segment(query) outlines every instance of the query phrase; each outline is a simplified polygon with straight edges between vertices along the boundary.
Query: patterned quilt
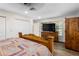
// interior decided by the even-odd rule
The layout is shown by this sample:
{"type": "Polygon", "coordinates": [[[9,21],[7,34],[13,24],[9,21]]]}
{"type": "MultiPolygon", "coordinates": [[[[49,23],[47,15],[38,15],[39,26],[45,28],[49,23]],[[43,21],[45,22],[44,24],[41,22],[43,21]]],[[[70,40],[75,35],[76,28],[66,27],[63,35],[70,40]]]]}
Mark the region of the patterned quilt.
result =
{"type": "Polygon", "coordinates": [[[0,56],[51,56],[52,54],[50,52],[47,47],[32,41],[27,40],[20,38],[9,38],[6,40],[0,41],[0,56]]]}

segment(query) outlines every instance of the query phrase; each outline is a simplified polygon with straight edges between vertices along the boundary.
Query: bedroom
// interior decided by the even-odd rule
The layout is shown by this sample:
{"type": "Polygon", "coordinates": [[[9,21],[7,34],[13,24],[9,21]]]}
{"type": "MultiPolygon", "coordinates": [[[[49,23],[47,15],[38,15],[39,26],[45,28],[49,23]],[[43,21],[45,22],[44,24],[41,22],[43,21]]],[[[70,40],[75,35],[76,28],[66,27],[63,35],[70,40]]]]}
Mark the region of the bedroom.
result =
{"type": "MultiPolygon", "coordinates": [[[[43,55],[49,56],[53,55],[58,56],[70,56],[74,55],[78,56],[79,54],[79,52],[72,50],[71,50],[64,48],[66,46],[63,46],[65,41],[65,19],[68,18],[79,17],[79,6],[78,8],[79,4],[77,3],[65,3],[67,4],[63,3],[0,3],[0,55],[4,56],[8,56],[6,55],[12,56],[17,55],[15,56],[21,55],[19,56],[23,55],[40,56],[40,55],[45,56],[43,55]],[[49,23],[54,23],[55,25],[55,31],[57,31],[57,34],[54,36],[48,35],[47,38],[49,40],[45,40],[45,38],[40,38],[42,31],[43,33],[42,26],[44,24],[51,24],[49,23]],[[30,45],[31,48],[27,49],[27,53],[28,52],[26,55],[25,51],[28,46],[26,45],[30,45]],[[25,49],[22,53],[18,52],[22,49],[22,47],[25,49]],[[54,42],[54,39],[57,39],[58,41],[59,42],[54,42]],[[32,43],[31,43],[28,41],[31,40],[32,43]],[[37,42],[39,43],[34,43],[34,41],[37,42]],[[26,39],[27,39],[28,38],[29,40],[23,40],[26,39]],[[19,44],[22,44],[20,47],[19,44]],[[15,47],[14,49],[11,47],[15,47]],[[35,46],[31,45],[34,44],[35,46]],[[17,45],[18,47],[18,48],[16,47],[17,45]],[[11,51],[9,50],[10,48],[11,50],[11,51]],[[37,50],[37,51],[34,50],[38,49],[37,50]],[[42,53],[39,52],[42,51],[42,53]],[[20,40],[17,39],[19,38],[20,40]],[[55,38],[56,37],[58,38],[55,38]]],[[[45,32],[49,32],[51,31],[47,31],[45,32]]],[[[74,45],[76,45],[75,42],[74,45]]]]}

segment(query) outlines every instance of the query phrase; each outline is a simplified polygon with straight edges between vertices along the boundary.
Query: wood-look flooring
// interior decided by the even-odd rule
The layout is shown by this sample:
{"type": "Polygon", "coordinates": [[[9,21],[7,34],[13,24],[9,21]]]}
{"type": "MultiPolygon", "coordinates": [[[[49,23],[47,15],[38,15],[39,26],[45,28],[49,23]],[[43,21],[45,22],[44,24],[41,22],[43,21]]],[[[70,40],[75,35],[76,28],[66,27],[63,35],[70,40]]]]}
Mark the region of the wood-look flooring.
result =
{"type": "Polygon", "coordinates": [[[55,52],[54,56],[79,56],[79,52],[67,49],[64,47],[64,43],[55,43],[55,52]]]}

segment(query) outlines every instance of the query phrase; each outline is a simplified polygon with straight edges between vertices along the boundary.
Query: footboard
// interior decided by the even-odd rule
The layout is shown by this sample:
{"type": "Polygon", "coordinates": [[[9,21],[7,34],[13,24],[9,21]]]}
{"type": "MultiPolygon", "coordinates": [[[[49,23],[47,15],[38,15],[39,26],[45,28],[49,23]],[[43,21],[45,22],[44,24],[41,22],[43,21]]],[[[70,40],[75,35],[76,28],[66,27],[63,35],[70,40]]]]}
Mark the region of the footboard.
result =
{"type": "Polygon", "coordinates": [[[51,53],[55,52],[54,51],[54,37],[50,36],[49,35],[48,40],[46,40],[40,37],[33,34],[24,34],[23,36],[22,32],[19,32],[19,37],[22,38],[30,40],[38,43],[46,46],[46,48],[47,46],[51,53]]]}

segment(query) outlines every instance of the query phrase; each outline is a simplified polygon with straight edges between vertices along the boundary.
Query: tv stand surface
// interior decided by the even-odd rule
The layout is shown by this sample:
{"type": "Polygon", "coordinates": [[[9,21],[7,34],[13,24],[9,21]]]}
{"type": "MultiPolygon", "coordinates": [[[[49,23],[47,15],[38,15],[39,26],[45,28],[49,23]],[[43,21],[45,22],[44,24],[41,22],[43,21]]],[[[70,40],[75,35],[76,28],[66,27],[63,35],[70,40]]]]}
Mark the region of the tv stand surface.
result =
{"type": "Polygon", "coordinates": [[[45,32],[41,32],[41,37],[44,37],[42,38],[47,39],[48,36],[54,36],[54,41],[57,42],[58,42],[58,32],[54,32],[44,31],[45,32]]]}

